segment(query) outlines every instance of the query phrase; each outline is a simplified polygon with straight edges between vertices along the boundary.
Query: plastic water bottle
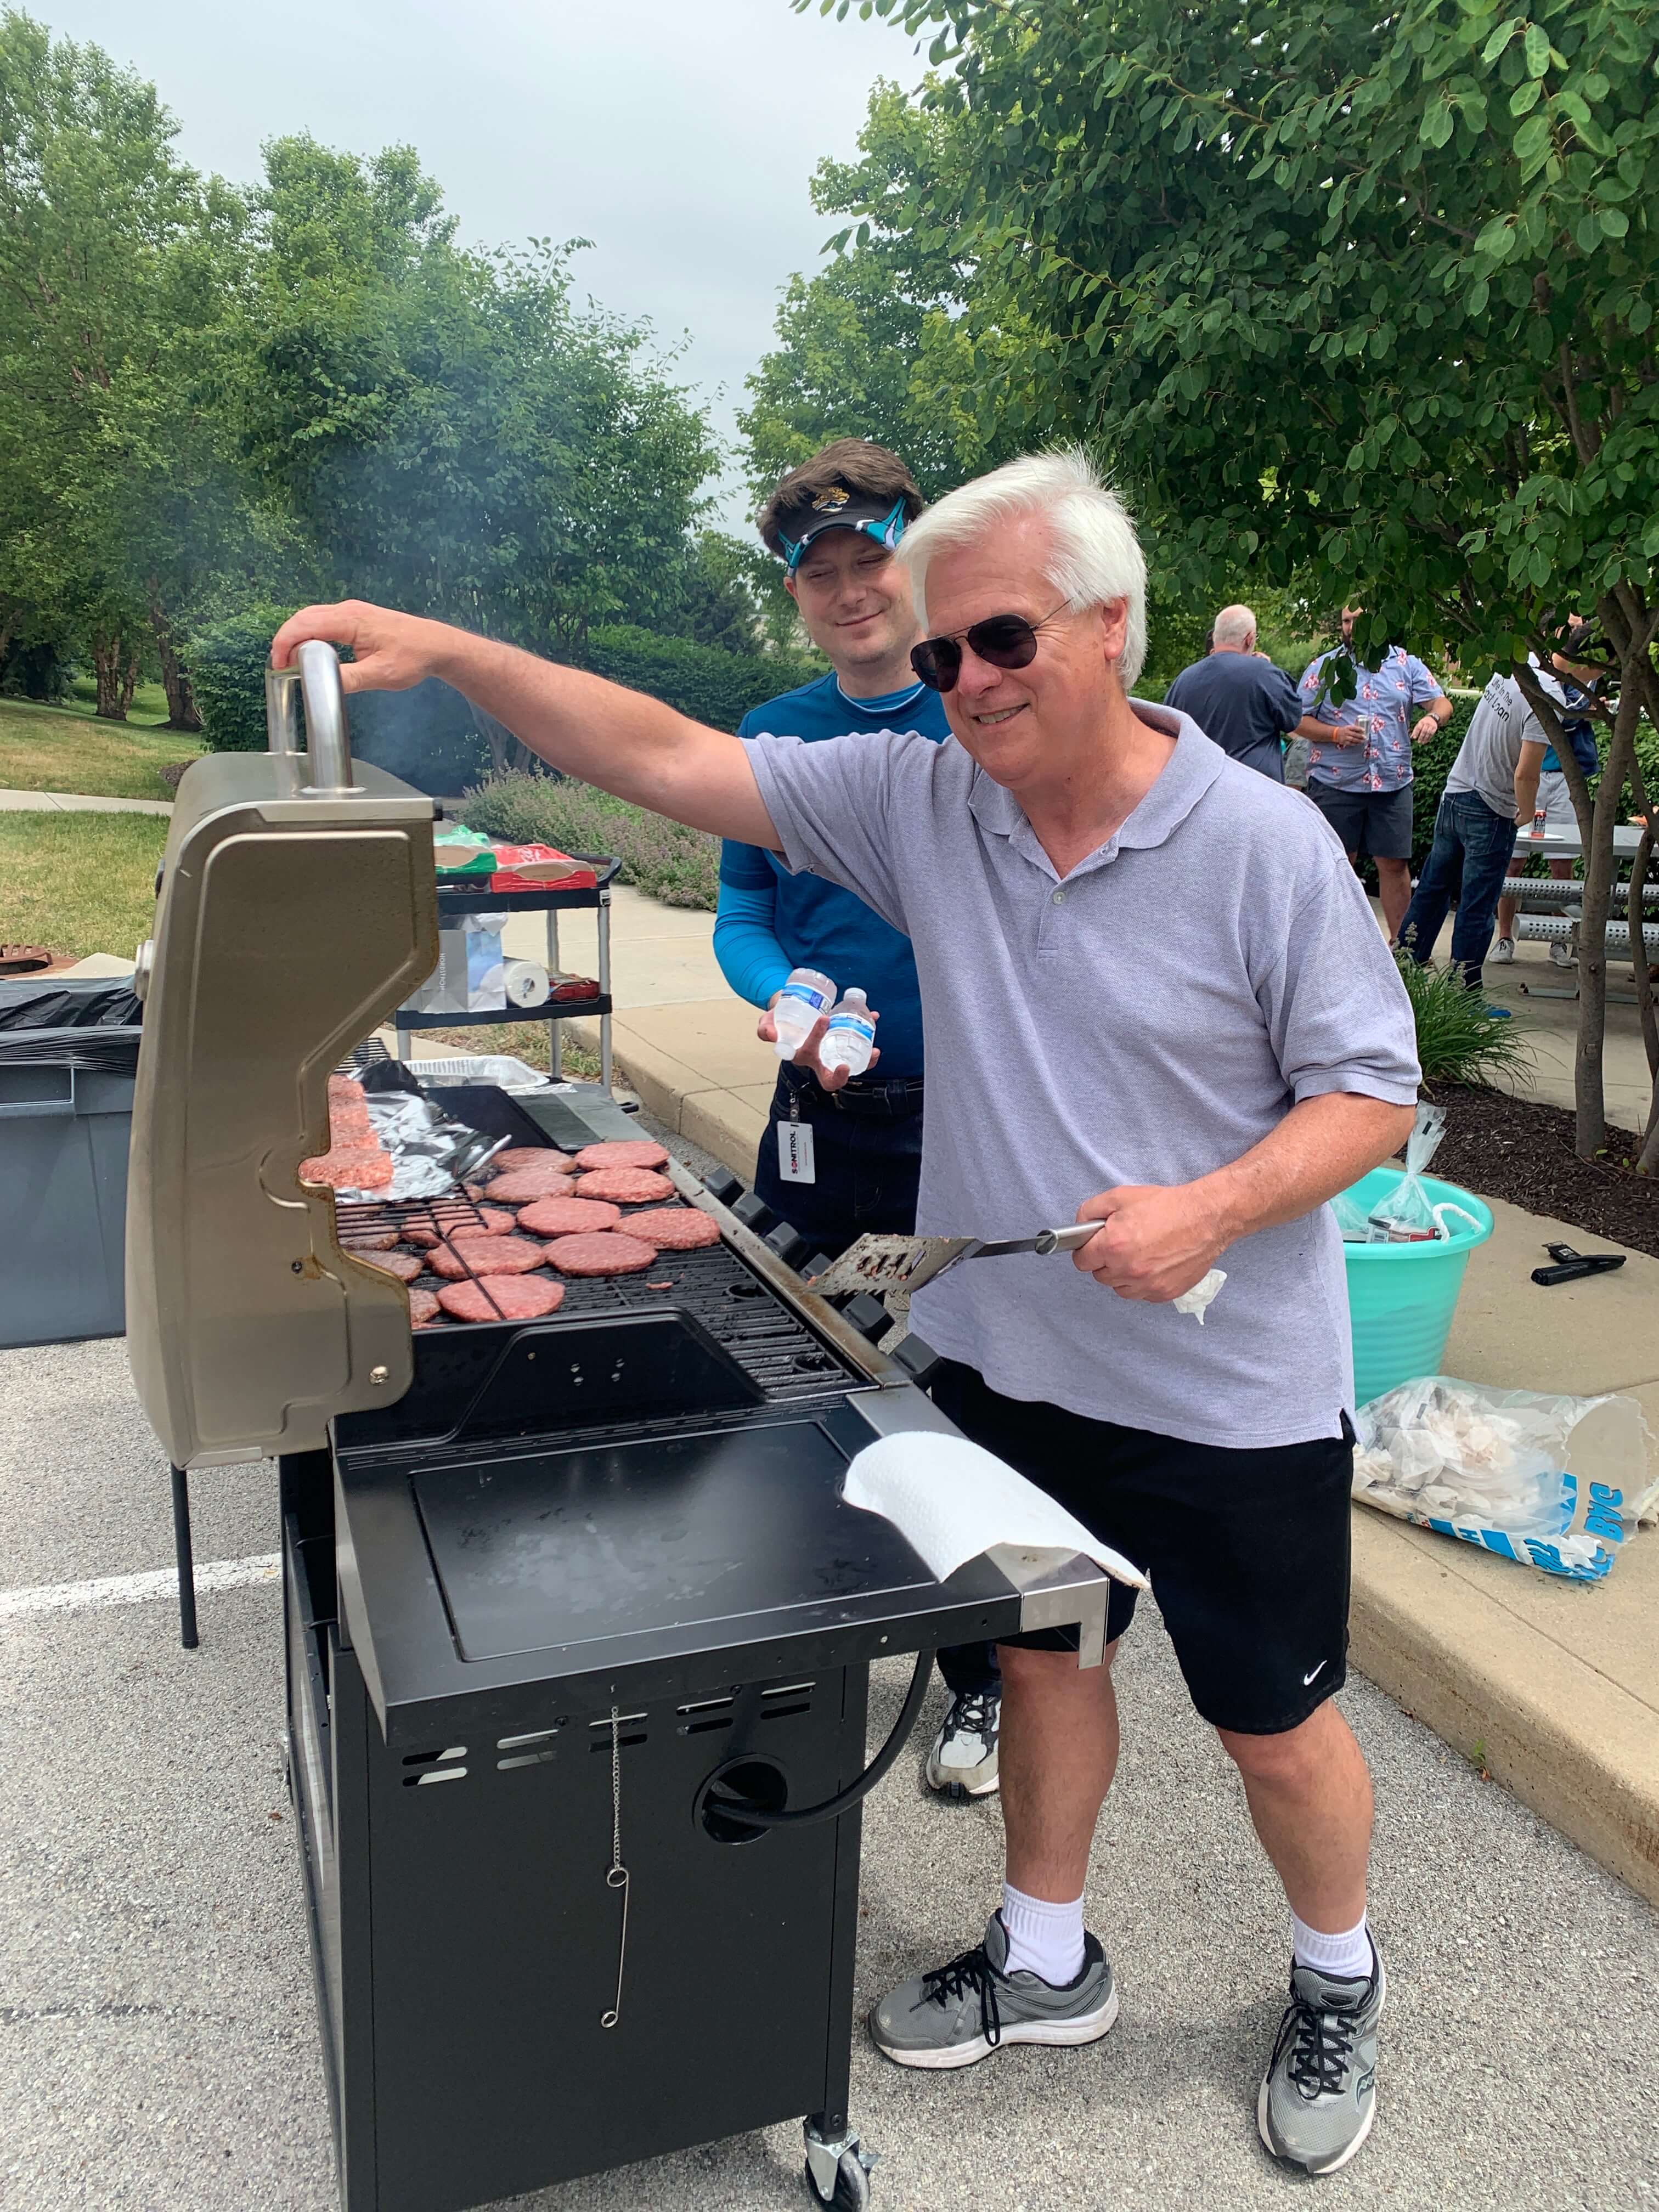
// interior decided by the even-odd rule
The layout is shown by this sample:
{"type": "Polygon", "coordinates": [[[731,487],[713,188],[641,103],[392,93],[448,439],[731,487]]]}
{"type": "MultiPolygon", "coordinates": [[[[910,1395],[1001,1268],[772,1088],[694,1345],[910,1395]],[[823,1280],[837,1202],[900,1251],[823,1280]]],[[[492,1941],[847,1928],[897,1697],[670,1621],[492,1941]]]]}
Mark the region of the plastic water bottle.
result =
{"type": "Polygon", "coordinates": [[[876,1027],[862,989],[849,989],[834,1009],[818,1054],[826,1069],[844,1068],[854,1076],[862,1073],[870,1063],[876,1027]]]}
{"type": "Polygon", "coordinates": [[[776,1054],[781,1060],[792,1059],[810,1032],[818,1016],[835,1004],[836,984],[822,972],[798,966],[790,974],[772,1011],[777,1031],[776,1054]]]}

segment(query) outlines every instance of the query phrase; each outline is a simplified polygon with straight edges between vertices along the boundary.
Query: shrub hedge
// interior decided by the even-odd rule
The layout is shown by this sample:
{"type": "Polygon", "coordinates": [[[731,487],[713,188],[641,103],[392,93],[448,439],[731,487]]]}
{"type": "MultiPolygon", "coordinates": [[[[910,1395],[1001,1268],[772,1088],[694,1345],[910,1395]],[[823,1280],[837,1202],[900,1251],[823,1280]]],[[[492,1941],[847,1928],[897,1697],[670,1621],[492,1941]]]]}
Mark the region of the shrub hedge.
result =
{"type": "Polygon", "coordinates": [[[812,681],[828,672],[826,663],[803,656],[738,653],[631,626],[615,625],[592,630],[581,657],[584,666],[604,678],[658,698],[695,720],[728,732],[734,731],[744,714],[766,700],[812,681]]]}
{"type": "Polygon", "coordinates": [[[713,911],[717,904],[720,839],[666,820],[574,780],[511,773],[489,778],[465,794],[462,809],[466,826],[510,842],[544,842],[568,853],[609,853],[621,858],[620,880],[646,890],[669,905],[713,911]]]}

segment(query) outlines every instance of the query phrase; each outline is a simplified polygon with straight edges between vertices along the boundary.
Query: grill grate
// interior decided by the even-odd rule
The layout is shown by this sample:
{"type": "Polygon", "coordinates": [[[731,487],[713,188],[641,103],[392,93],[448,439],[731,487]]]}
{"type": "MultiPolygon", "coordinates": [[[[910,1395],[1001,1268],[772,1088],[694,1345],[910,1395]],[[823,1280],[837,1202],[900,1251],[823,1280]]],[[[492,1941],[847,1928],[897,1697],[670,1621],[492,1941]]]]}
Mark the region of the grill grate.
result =
{"type": "MultiPolygon", "coordinates": [[[[769,1403],[787,1403],[845,1389],[851,1370],[724,1244],[688,1252],[662,1252],[655,1267],[638,1275],[596,1279],[558,1277],[565,1293],[556,1318],[595,1316],[676,1306],[690,1313],[760,1386],[769,1403]]],[[[434,1229],[445,1237],[471,1228],[485,1233],[480,1206],[490,1205],[487,1186],[481,1202],[465,1199],[358,1201],[337,1205],[337,1224],[341,1239],[412,1228],[434,1229]]],[[[451,1285],[426,1268],[410,1286],[435,1292],[451,1285]]],[[[426,1329],[475,1327],[441,1313],[426,1329]]],[[[629,1212],[655,1208],[623,1208],[618,1232],[626,1234],[629,1212]]]]}

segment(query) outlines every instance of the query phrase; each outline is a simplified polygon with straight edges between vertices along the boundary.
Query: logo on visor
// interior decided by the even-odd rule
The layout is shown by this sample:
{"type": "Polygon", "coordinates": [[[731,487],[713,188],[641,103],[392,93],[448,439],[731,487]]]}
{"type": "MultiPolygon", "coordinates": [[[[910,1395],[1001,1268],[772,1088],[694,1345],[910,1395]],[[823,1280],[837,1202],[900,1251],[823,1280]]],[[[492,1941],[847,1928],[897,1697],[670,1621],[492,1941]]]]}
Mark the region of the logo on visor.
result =
{"type": "Polygon", "coordinates": [[[851,494],[843,487],[833,485],[818,493],[812,501],[812,511],[820,514],[836,514],[849,503],[851,494]]]}

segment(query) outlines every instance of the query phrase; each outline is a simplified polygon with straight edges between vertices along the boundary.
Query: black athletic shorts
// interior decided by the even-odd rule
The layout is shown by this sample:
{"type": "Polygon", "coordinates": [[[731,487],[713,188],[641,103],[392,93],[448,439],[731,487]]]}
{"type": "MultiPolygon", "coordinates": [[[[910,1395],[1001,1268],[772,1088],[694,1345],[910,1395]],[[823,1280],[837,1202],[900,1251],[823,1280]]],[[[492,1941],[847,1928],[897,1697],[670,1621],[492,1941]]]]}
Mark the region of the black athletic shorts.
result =
{"type": "MultiPolygon", "coordinates": [[[[1276,1735],[1297,1726],[1345,1681],[1349,1592],[1352,1429],[1344,1413],[1341,1436],[1268,1449],[1230,1449],[1176,1439],[1138,1428],[1091,1419],[1046,1402],[1016,1401],[995,1393],[971,1367],[947,1359],[930,1385],[933,1400],[965,1435],[1016,1468],[1147,1574],[1196,1710],[1211,1725],[1241,1734],[1276,1735]]],[[[1122,1635],[1133,1618],[1138,1591],[1114,1582],[1106,1629],[1109,1642],[1122,1635]]],[[[1079,1632],[1073,1628],[1038,1632],[1006,1640],[1030,1649],[1076,1649],[1079,1632]]]]}
{"type": "Polygon", "coordinates": [[[1413,795],[1411,783],[1392,792],[1382,793],[1359,789],[1340,789],[1310,775],[1305,792],[1336,832],[1346,851],[1358,857],[1410,859],[1413,842],[1413,795]]]}

